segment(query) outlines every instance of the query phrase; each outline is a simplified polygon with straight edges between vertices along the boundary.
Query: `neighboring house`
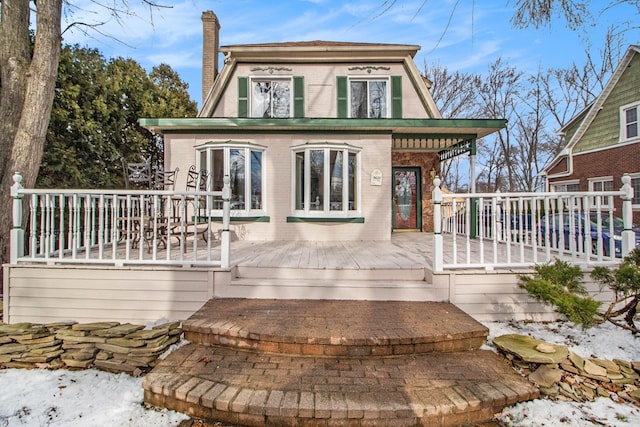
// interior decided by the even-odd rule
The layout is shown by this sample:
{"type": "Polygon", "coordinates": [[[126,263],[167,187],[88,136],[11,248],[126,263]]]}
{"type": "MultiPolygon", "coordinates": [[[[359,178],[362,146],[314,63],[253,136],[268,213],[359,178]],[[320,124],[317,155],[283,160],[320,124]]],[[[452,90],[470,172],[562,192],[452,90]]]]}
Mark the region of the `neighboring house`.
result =
{"type": "MultiPolygon", "coordinates": [[[[475,154],[476,139],[505,127],[504,119],[442,119],[429,90],[429,83],[420,73],[413,59],[420,47],[412,45],[315,41],[219,46],[219,23],[213,11],[202,14],[204,38],[203,49],[203,106],[197,118],[141,119],[142,126],[165,136],[165,169],[188,170],[191,165],[206,172],[208,189],[220,190],[224,175],[230,176],[232,192],[232,230],[238,238],[255,240],[389,240],[393,230],[431,231],[433,227],[431,195],[433,178],[438,174],[440,161],[464,153],[475,154]],[[218,74],[218,53],[224,53],[224,64],[218,74]]],[[[221,213],[221,201],[211,200],[207,208],[221,213]]],[[[177,189],[184,188],[185,174],[178,177],[177,189]]]]}
{"type": "MultiPolygon", "coordinates": [[[[621,185],[621,176],[626,173],[631,175],[634,194],[633,206],[635,223],[640,223],[640,136],[639,132],[640,94],[640,46],[630,46],[602,92],[594,102],[563,127],[562,131],[567,142],[566,146],[545,170],[549,191],[598,191],[617,190],[621,185]]],[[[621,200],[616,198],[614,204],[616,214],[620,216],[621,200]]]]}

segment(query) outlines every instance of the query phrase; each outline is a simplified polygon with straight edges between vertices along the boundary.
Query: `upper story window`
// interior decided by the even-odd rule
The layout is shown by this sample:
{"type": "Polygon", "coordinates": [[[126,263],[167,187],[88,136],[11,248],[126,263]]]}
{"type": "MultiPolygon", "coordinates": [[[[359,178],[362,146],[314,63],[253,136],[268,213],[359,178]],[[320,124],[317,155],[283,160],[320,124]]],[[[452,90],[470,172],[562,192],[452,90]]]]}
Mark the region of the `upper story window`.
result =
{"type": "Polygon", "coordinates": [[[359,208],[358,198],[360,193],[359,163],[360,149],[352,146],[328,144],[320,144],[294,148],[293,153],[293,209],[297,216],[339,216],[346,217],[356,213],[359,208]]]}
{"type": "Polygon", "coordinates": [[[374,118],[378,119],[385,118],[403,118],[402,76],[372,77],[336,76],[337,118],[374,118]]]}
{"type": "Polygon", "coordinates": [[[369,79],[349,78],[350,100],[350,118],[385,118],[389,116],[388,111],[388,79],[369,79]]]}
{"type": "Polygon", "coordinates": [[[305,116],[304,81],[304,76],[282,77],[256,77],[238,76],[238,107],[237,116],[244,118],[300,118],[305,116]]]}
{"type": "Polygon", "coordinates": [[[620,141],[623,142],[638,138],[639,134],[639,126],[638,119],[640,106],[640,102],[639,103],[631,104],[620,107],[620,141]]]}
{"type": "Polygon", "coordinates": [[[250,83],[251,95],[251,117],[258,118],[287,118],[291,117],[292,92],[292,83],[291,78],[281,79],[261,79],[253,78],[250,83]]]}
{"type": "MultiPolygon", "coordinates": [[[[240,214],[252,215],[259,211],[263,211],[264,207],[263,195],[264,191],[263,167],[264,163],[264,147],[243,143],[234,144],[226,143],[209,143],[196,148],[196,161],[198,169],[207,171],[208,175],[207,187],[212,191],[222,191],[224,175],[229,175],[231,191],[230,209],[240,214]]],[[[216,197],[207,202],[210,210],[222,210],[222,198],[216,197]]]]}

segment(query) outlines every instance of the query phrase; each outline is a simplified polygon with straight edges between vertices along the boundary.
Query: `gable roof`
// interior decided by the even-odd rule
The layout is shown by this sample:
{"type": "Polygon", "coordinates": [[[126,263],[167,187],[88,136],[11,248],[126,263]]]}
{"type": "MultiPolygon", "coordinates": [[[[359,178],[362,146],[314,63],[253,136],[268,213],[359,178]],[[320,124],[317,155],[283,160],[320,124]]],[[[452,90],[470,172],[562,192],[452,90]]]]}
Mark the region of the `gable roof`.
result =
{"type": "Polygon", "coordinates": [[[635,55],[640,53],[640,46],[636,45],[630,45],[601,93],[590,106],[588,106],[569,121],[561,130],[564,130],[581,118],[584,117],[581,122],[576,131],[566,145],[560,152],[544,169],[545,173],[551,169],[565,156],[571,156],[573,149],[583,136],[592,123],[631,62],[635,55]]]}
{"type": "Polygon", "coordinates": [[[373,61],[402,63],[415,86],[421,101],[433,119],[442,117],[427,87],[427,83],[423,78],[413,60],[414,56],[421,48],[417,45],[351,42],[343,42],[315,40],[315,41],[264,43],[220,46],[220,51],[225,54],[225,60],[221,71],[209,92],[198,115],[202,118],[211,116],[217,103],[223,95],[224,90],[237,64],[245,62],[294,63],[320,63],[369,62],[373,61]]]}

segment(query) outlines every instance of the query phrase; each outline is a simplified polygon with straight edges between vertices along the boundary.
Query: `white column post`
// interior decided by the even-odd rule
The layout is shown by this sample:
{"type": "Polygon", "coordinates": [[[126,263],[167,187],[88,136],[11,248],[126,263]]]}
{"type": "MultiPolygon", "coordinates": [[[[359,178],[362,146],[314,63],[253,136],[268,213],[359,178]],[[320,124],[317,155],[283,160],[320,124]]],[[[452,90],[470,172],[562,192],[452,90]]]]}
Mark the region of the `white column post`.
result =
{"type": "Polygon", "coordinates": [[[442,212],[441,207],[442,199],[441,182],[440,178],[436,176],[434,180],[433,179],[434,188],[432,192],[432,196],[434,205],[434,212],[433,216],[434,220],[433,249],[433,272],[443,272],[443,247],[442,224],[442,212]]]}
{"type": "Polygon", "coordinates": [[[221,268],[229,268],[230,264],[230,204],[231,192],[229,175],[225,175],[223,181],[224,183],[222,191],[223,207],[223,217],[222,222],[223,226],[221,238],[221,268]]]}
{"type": "Polygon", "coordinates": [[[23,179],[19,171],[13,175],[13,184],[11,188],[11,195],[13,199],[13,217],[12,228],[10,234],[10,264],[16,264],[18,259],[24,255],[24,230],[21,223],[23,214],[22,201],[23,195],[18,192],[24,188],[21,183],[23,179]]]}
{"type": "Polygon", "coordinates": [[[622,248],[622,257],[626,256],[629,252],[635,248],[635,233],[632,228],[633,217],[632,206],[632,201],[634,197],[634,190],[631,184],[631,177],[625,173],[622,178],[623,185],[621,190],[624,194],[622,196],[622,214],[624,226],[624,230],[622,233],[622,240],[621,244],[622,248]]]}

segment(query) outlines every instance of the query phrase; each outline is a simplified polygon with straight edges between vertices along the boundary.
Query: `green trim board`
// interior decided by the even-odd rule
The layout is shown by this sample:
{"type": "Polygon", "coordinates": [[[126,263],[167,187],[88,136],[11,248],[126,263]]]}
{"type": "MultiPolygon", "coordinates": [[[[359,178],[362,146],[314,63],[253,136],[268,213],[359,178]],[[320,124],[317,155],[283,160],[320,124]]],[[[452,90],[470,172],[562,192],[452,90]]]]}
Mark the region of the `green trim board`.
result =
{"type": "Polygon", "coordinates": [[[248,131],[259,130],[327,130],[334,131],[357,130],[375,130],[416,134],[470,134],[478,138],[502,129],[506,126],[506,119],[439,119],[427,118],[399,119],[395,118],[385,119],[316,118],[282,118],[278,119],[270,118],[217,118],[143,118],[138,121],[141,126],[156,132],[192,132],[198,129],[209,130],[216,130],[236,129],[248,131]]]}
{"type": "Polygon", "coordinates": [[[338,223],[364,223],[366,218],[362,217],[352,217],[348,218],[332,217],[306,217],[288,216],[286,220],[289,223],[308,223],[315,222],[338,223]]]}
{"type": "MultiPolygon", "coordinates": [[[[248,216],[250,217],[242,216],[240,217],[232,216],[230,218],[230,222],[270,222],[270,216],[248,216]]],[[[209,220],[213,222],[220,222],[224,219],[220,216],[212,216],[210,217],[199,217],[199,222],[205,222],[209,220]]]]}

